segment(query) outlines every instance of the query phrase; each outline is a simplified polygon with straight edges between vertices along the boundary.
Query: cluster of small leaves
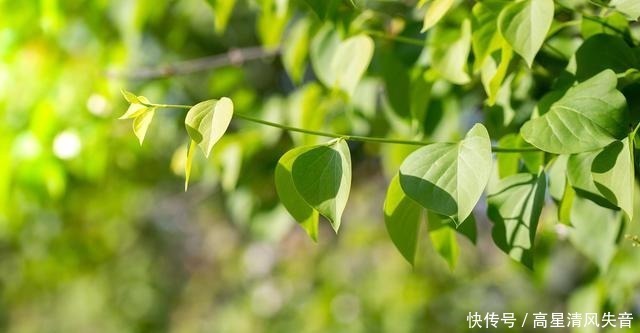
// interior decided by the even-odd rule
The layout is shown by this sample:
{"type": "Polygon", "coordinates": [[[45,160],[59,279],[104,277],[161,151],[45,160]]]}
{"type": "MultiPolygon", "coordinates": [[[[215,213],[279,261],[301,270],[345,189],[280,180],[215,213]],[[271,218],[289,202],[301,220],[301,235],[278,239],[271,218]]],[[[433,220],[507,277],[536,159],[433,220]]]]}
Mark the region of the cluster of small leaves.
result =
{"type": "MultiPolygon", "coordinates": [[[[473,210],[486,192],[488,217],[493,223],[492,235],[496,245],[515,260],[533,268],[536,231],[547,197],[551,197],[557,207],[558,221],[570,226],[569,240],[604,271],[614,254],[624,222],[632,220],[634,206],[636,133],[639,83],[640,50],[632,38],[629,21],[640,17],[640,7],[636,0],[613,0],[606,4],[545,0],[487,0],[470,3],[452,0],[422,0],[412,10],[422,15],[423,53],[407,76],[403,66],[385,58],[384,49],[372,39],[369,27],[377,13],[366,9],[370,2],[308,0],[285,5],[262,1],[265,12],[282,5],[279,18],[286,21],[296,9],[303,17],[292,22],[282,45],[282,61],[293,82],[304,81],[307,58],[317,80],[330,90],[341,93],[347,101],[354,100],[367,75],[379,74],[384,82],[384,99],[395,114],[388,117],[389,123],[408,121],[426,138],[432,97],[444,88],[473,96],[476,85],[485,92],[481,106],[484,125],[476,122],[458,142],[428,144],[406,156],[390,183],[383,209],[386,227],[394,244],[408,261],[414,263],[422,219],[427,216],[432,244],[454,266],[457,255],[456,231],[475,242],[476,230],[473,210]],[[492,139],[500,149],[492,148],[492,139]]],[[[319,218],[324,215],[337,233],[349,195],[351,182],[351,158],[346,136],[323,143],[296,147],[282,156],[275,171],[275,186],[282,203],[313,239],[317,239],[319,218]]],[[[186,166],[187,183],[195,145],[199,145],[207,156],[226,130],[233,115],[233,103],[227,98],[198,103],[188,111],[185,123],[191,141],[186,166]]],[[[122,118],[134,118],[134,131],[141,142],[157,105],[125,91],[125,97],[132,105],[122,118]]],[[[212,1],[218,27],[224,26],[234,2],[212,1]]],[[[284,23],[260,27],[264,45],[272,45],[284,23]]],[[[417,41],[401,35],[393,19],[386,21],[387,39],[417,41]]]]}

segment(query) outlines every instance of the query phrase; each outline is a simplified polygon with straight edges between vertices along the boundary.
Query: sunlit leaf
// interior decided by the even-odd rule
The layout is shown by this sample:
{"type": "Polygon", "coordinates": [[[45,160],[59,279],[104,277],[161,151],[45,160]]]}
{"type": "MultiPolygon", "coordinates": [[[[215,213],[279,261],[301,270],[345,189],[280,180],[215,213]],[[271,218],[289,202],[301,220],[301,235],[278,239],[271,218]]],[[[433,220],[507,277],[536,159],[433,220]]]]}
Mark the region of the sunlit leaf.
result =
{"type": "Polygon", "coordinates": [[[301,81],[305,70],[306,59],[309,51],[309,38],[310,22],[304,18],[295,22],[293,26],[283,41],[282,50],[282,62],[285,69],[291,78],[293,82],[298,83],[301,81]]]}
{"type": "Polygon", "coordinates": [[[337,48],[331,62],[331,70],[333,73],[334,82],[330,86],[341,88],[350,95],[352,95],[358,83],[368,67],[373,55],[374,47],[374,42],[368,35],[357,35],[341,42],[337,48]]]}
{"type": "Polygon", "coordinates": [[[633,20],[637,20],[640,16],[640,3],[636,0],[613,0],[608,4],[628,17],[633,20]]]}
{"type": "Polygon", "coordinates": [[[455,0],[432,0],[427,3],[427,9],[423,21],[423,26],[420,32],[425,32],[439,22],[444,16],[447,12],[452,6],[455,0]]]}
{"type": "Polygon", "coordinates": [[[474,71],[480,70],[483,66],[485,61],[490,54],[499,49],[505,42],[498,30],[498,19],[500,11],[510,2],[503,0],[489,0],[487,1],[477,2],[472,9],[472,48],[475,56],[474,67],[474,71]]]}
{"type": "Polygon", "coordinates": [[[457,263],[459,255],[459,246],[456,237],[456,232],[453,228],[447,227],[438,227],[432,228],[432,225],[436,225],[442,224],[440,217],[436,214],[430,212],[428,213],[429,229],[429,237],[434,248],[447,263],[452,270],[454,269],[457,263]]]}
{"type": "Polygon", "coordinates": [[[293,163],[291,172],[296,190],[305,201],[331,222],[333,229],[337,232],[341,223],[342,214],[347,202],[351,185],[351,159],[349,149],[345,140],[339,139],[329,144],[316,146],[298,155],[293,163]]]}
{"type": "Polygon", "coordinates": [[[384,205],[384,213],[386,229],[393,243],[406,260],[412,265],[414,264],[416,250],[419,237],[419,231],[423,208],[417,203],[405,195],[401,188],[398,174],[393,178],[388,188],[384,205]]]}
{"type": "Polygon", "coordinates": [[[191,139],[187,149],[187,155],[185,163],[185,193],[188,189],[188,186],[191,174],[191,172],[193,161],[194,153],[196,149],[197,143],[191,139]]]}
{"type": "Polygon", "coordinates": [[[190,109],[187,114],[185,119],[185,123],[187,131],[192,140],[199,144],[206,157],[208,157],[214,145],[225,133],[229,125],[233,115],[233,102],[228,98],[224,97],[219,100],[208,100],[197,104],[190,109]]]}
{"type": "Polygon", "coordinates": [[[142,144],[149,126],[153,119],[155,112],[155,108],[151,107],[146,110],[146,111],[135,118],[133,122],[133,129],[134,133],[139,140],[141,146],[142,144]]]}
{"type": "Polygon", "coordinates": [[[211,7],[213,12],[214,18],[214,26],[216,33],[220,34],[224,32],[226,28],[236,2],[236,0],[206,0],[211,7]]]}
{"type": "Polygon", "coordinates": [[[492,231],[492,236],[496,245],[511,257],[528,267],[533,269],[533,253],[534,243],[538,222],[544,203],[546,180],[544,171],[537,176],[533,174],[518,174],[510,176],[501,181],[488,195],[488,216],[494,224],[492,231]]]}
{"type": "Polygon", "coordinates": [[[139,104],[140,102],[139,97],[134,94],[131,92],[121,89],[121,92],[125,99],[125,100],[131,104],[139,104]]]}
{"type": "Polygon", "coordinates": [[[318,223],[319,217],[318,212],[311,207],[298,192],[295,186],[292,174],[292,169],[294,161],[302,154],[312,149],[312,145],[293,149],[284,154],[278,162],[275,172],[275,183],[277,192],[281,202],[293,217],[314,241],[317,241],[318,233],[318,223]]]}
{"type": "Polygon", "coordinates": [[[480,124],[476,124],[461,142],[453,144],[449,143],[437,143],[420,148],[407,157],[400,168],[400,183],[405,193],[411,198],[426,208],[439,214],[451,217],[459,223],[465,220],[471,213],[479,199],[489,179],[492,165],[491,145],[487,130],[480,124]]]}
{"type": "Polygon", "coordinates": [[[628,115],[625,97],[616,88],[617,79],[615,73],[610,70],[606,70],[592,78],[569,89],[564,96],[552,105],[547,113],[540,117],[529,121],[522,126],[521,133],[525,140],[542,150],[558,154],[573,154],[601,148],[613,142],[626,136],[628,129],[628,115]]]}
{"type": "Polygon", "coordinates": [[[504,8],[499,17],[499,30],[502,35],[509,43],[513,47],[514,51],[524,58],[529,67],[531,67],[534,59],[543,44],[554,17],[554,4],[553,0],[526,0],[513,3],[504,8]]]}
{"type": "Polygon", "coordinates": [[[471,47],[471,24],[469,19],[462,22],[459,34],[456,39],[451,39],[451,34],[444,29],[435,29],[431,41],[435,45],[439,46],[431,48],[432,53],[433,69],[441,76],[445,79],[456,84],[465,84],[469,82],[470,78],[467,72],[467,61],[471,47]]]}
{"type": "Polygon", "coordinates": [[[121,119],[129,119],[136,118],[153,108],[139,103],[141,102],[146,104],[150,104],[150,101],[146,97],[142,96],[137,96],[134,100],[132,96],[127,96],[124,98],[127,98],[138,102],[136,102],[131,104],[127,110],[123,115],[118,118],[121,119]]]}
{"type": "Polygon", "coordinates": [[[606,271],[617,250],[617,245],[620,231],[623,226],[623,220],[620,213],[610,209],[605,208],[587,199],[577,196],[573,200],[570,219],[572,227],[569,234],[569,239],[574,246],[589,259],[597,264],[601,271],[606,271]]]}

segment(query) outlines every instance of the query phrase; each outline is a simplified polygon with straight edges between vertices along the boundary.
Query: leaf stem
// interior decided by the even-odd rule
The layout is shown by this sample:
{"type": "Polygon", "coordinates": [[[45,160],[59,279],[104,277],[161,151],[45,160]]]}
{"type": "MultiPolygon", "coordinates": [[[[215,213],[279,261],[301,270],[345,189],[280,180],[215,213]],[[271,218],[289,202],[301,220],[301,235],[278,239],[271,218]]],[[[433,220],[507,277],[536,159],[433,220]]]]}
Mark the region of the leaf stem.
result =
{"type": "MultiPolygon", "coordinates": [[[[296,132],[318,136],[344,139],[350,141],[371,142],[393,144],[415,145],[422,146],[433,144],[433,142],[414,140],[391,139],[389,138],[363,136],[349,135],[305,129],[286,125],[265,120],[240,113],[234,113],[234,117],[236,117],[248,121],[265,125],[282,129],[287,131],[296,132]]],[[[510,153],[533,152],[541,151],[534,147],[508,148],[492,146],[492,151],[495,153],[510,153]]],[[[145,103],[140,103],[143,105],[148,107],[165,108],[170,108],[189,109],[193,107],[190,105],[167,104],[145,103]]]]}

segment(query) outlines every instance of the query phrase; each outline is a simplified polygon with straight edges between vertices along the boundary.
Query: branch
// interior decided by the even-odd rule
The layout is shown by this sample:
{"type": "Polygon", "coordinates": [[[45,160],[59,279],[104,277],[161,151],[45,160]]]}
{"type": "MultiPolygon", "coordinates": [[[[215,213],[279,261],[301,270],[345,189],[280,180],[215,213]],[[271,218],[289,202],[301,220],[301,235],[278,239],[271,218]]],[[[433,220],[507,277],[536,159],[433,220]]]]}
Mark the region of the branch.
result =
{"type": "Polygon", "coordinates": [[[227,53],[206,57],[183,61],[156,67],[144,68],[139,68],[127,70],[106,70],[106,76],[110,78],[122,78],[138,80],[164,78],[174,76],[190,74],[202,71],[214,69],[227,66],[239,66],[248,61],[258,60],[271,57],[279,54],[280,49],[267,49],[258,46],[252,47],[230,49],[227,53]]]}

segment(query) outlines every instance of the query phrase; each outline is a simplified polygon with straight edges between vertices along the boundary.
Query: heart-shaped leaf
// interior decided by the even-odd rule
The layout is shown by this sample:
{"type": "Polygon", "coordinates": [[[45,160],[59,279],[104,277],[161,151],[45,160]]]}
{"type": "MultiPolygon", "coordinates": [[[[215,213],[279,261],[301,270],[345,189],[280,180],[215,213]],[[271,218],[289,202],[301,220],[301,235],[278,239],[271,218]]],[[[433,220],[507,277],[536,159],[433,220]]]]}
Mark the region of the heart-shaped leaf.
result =
{"type": "Polygon", "coordinates": [[[339,139],[329,144],[316,146],[298,155],[293,162],[291,170],[294,186],[302,198],[312,207],[331,222],[333,229],[337,232],[341,223],[342,214],[345,208],[349,195],[351,183],[351,161],[349,149],[345,140],[339,139]]]}
{"type": "Polygon", "coordinates": [[[135,118],[133,122],[133,129],[134,133],[139,140],[141,146],[142,144],[149,126],[153,119],[155,112],[155,108],[151,107],[153,108],[148,108],[145,112],[135,118]]]}
{"type": "Polygon", "coordinates": [[[500,32],[513,48],[515,52],[522,56],[525,60],[529,67],[531,67],[534,59],[543,44],[554,17],[554,4],[553,0],[525,0],[512,3],[504,8],[500,14],[498,24],[500,32]]]}
{"type": "Polygon", "coordinates": [[[414,264],[415,256],[419,235],[419,230],[423,208],[417,203],[405,195],[401,187],[398,174],[393,178],[388,188],[386,198],[384,204],[384,213],[386,229],[393,243],[406,260],[412,265],[414,264]]]}
{"type": "Polygon", "coordinates": [[[318,233],[318,223],[319,217],[318,212],[311,207],[298,192],[295,186],[292,174],[292,169],[294,161],[302,154],[314,148],[313,146],[306,146],[293,149],[284,154],[278,162],[275,173],[275,183],[277,192],[281,202],[293,217],[314,241],[317,241],[318,233]]]}
{"type": "Polygon", "coordinates": [[[567,164],[567,174],[569,181],[579,194],[609,208],[620,207],[631,219],[633,215],[633,194],[634,190],[633,155],[628,138],[621,141],[617,141],[600,150],[571,155],[567,164]]]}
{"type": "Polygon", "coordinates": [[[500,181],[495,188],[488,193],[488,215],[494,224],[492,231],[492,236],[496,245],[511,257],[529,268],[533,268],[533,253],[534,241],[538,222],[544,203],[546,180],[545,175],[542,171],[538,176],[531,174],[518,174],[510,176],[500,181]]]}
{"type": "Polygon", "coordinates": [[[190,138],[198,144],[203,151],[206,157],[208,157],[214,145],[225,133],[229,125],[233,115],[233,102],[228,98],[224,97],[219,100],[208,100],[197,104],[190,109],[187,114],[185,120],[186,129],[190,138]]]}
{"type": "Polygon", "coordinates": [[[489,135],[483,125],[477,123],[460,143],[437,143],[420,148],[407,157],[400,167],[400,183],[404,192],[411,198],[424,207],[436,213],[450,217],[459,224],[469,216],[479,199],[489,179],[492,165],[491,145],[489,135]]]}
{"type": "Polygon", "coordinates": [[[617,80],[615,72],[606,70],[597,75],[569,89],[564,96],[554,103],[544,115],[526,122],[521,129],[521,134],[525,140],[541,150],[557,154],[573,154],[602,148],[626,136],[629,119],[626,102],[624,95],[616,89],[617,80]]]}
{"type": "MultiPolygon", "coordinates": [[[[420,32],[425,32],[439,22],[453,5],[454,0],[433,0],[430,1],[424,16],[423,22],[423,26],[420,32]]],[[[421,4],[425,2],[424,0],[421,4]]]]}

